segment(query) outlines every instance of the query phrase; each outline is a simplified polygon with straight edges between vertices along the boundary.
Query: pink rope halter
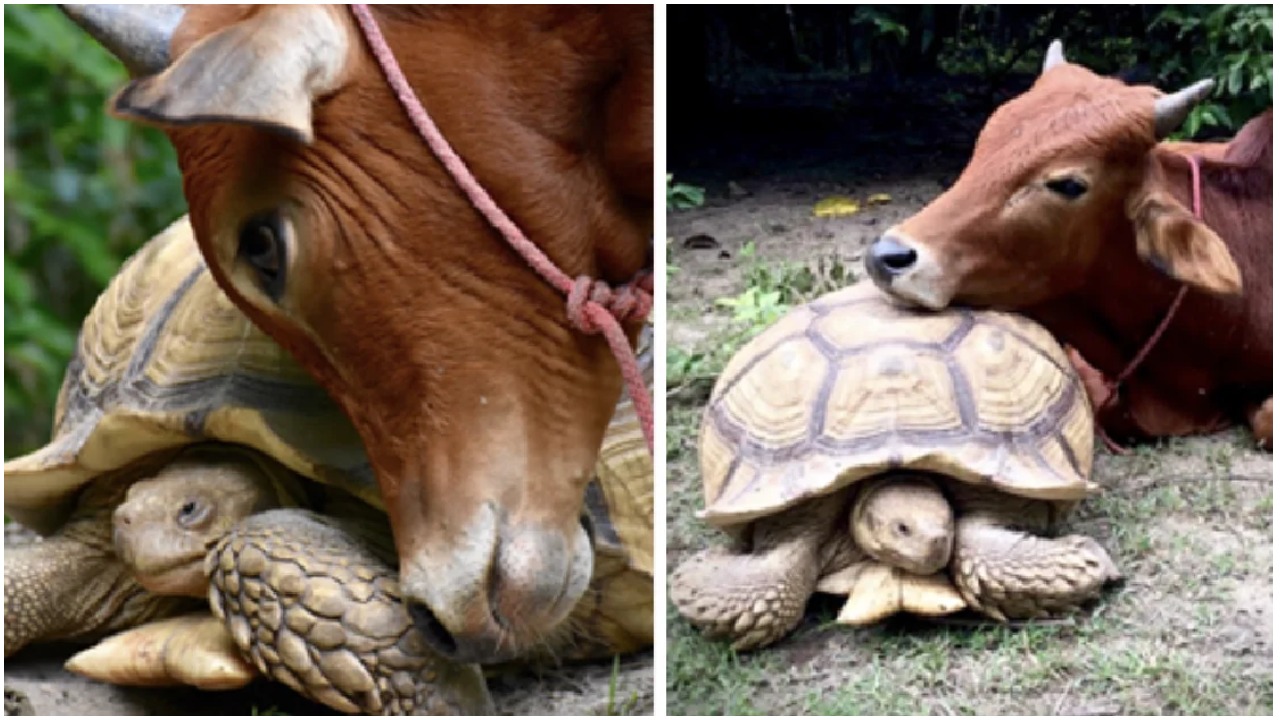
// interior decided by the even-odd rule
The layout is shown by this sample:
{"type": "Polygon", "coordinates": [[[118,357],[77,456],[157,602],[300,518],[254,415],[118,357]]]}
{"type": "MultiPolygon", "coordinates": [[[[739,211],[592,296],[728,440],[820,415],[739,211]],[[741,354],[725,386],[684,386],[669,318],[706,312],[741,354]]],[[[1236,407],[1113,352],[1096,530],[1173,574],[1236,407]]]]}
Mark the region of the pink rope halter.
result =
{"type": "Polygon", "coordinates": [[[386,78],[419,133],[473,205],[543,279],[567,296],[567,314],[571,325],[584,334],[603,334],[618,362],[651,454],[653,450],[653,417],[652,402],[632,349],[621,327],[622,322],[642,321],[649,316],[652,306],[652,275],[647,273],[628,284],[616,289],[602,281],[583,276],[572,278],[559,269],[520,229],[483,188],[434,123],[405,77],[367,4],[352,4],[351,10],[386,78]]]}
{"type": "MultiPolygon", "coordinates": [[[[1120,385],[1132,375],[1146,358],[1170,325],[1177,311],[1188,293],[1188,286],[1183,284],[1178,291],[1161,321],[1148,340],[1113,382],[1109,382],[1109,391],[1107,397],[1095,412],[1095,417],[1115,402],[1118,398],[1120,385]]],[[[1200,158],[1195,155],[1186,155],[1191,171],[1193,213],[1197,219],[1202,219],[1201,180],[1200,173],[1200,158]]],[[[1099,423],[1098,429],[1105,445],[1115,454],[1128,454],[1128,450],[1111,438],[1099,423]]]]}

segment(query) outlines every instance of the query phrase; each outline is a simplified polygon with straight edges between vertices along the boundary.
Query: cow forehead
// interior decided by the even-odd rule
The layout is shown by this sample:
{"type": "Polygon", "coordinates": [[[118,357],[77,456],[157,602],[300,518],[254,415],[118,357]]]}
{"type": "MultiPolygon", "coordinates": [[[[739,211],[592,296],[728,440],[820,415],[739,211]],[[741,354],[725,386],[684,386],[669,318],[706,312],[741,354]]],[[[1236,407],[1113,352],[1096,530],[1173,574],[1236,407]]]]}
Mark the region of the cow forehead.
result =
{"type": "Polygon", "coordinates": [[[1118,80],[1103,78],[1075,65],[1054,69],[1028,91],[999,107],[980,133],[975,149],[972,166],[999,165],[998,172],[1011,179],[1036,170],[1042,165],[1064,157],[1079,159],[1141,153],[1154,142],[1152,131],[1152,107],[1159,94],[1156,88],[1126,85],[1118,80]]]}

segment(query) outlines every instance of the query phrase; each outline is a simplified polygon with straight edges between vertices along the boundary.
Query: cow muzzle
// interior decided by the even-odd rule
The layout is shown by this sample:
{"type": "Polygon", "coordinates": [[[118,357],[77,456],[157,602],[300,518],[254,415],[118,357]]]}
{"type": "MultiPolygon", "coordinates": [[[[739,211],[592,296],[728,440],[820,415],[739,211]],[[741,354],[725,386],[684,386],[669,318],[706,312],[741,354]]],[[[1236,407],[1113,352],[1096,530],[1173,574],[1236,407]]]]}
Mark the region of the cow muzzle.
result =
{"type": "Polygon", "coordinates": [[[864,260],[868,274],[882,287],[891,282],[894,277],[908,272],[918,259],[916,251],[900,242],[895,236],[886,234],[877,239],[867,250],[864,260]]]}
{"type": "Polygon", "coordinates": [[[936,255],[896,228],[892,228],[869,246],[864,256],[864,265],[869,276],[882,291],[905,303],[935,310],[948,306],[954,295],[955,283],[949,281],[936,255]]]}
{"type": "Polygon", "coordinates": [[[593,567],[593,552],[588,529],[577,526],[568,534],[547,528],[505,522],[494,506],[488,503],[467,525],[460,537],[444,546],[428,543],[416,551],[409,562],[402,561],[401,590],[412,620],[427,643],[440,655],[457,662],[482,664],[509,661],[555,634],[588,587],[593,567]]]}

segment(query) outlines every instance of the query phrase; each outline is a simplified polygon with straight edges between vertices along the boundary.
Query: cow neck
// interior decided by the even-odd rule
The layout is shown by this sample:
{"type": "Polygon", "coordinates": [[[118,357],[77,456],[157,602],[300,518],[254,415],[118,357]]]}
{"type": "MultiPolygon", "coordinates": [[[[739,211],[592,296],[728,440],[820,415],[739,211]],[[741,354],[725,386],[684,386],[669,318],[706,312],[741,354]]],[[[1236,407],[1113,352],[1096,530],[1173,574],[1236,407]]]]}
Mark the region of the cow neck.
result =
{"type": "Polygon", "coordinates": [[[622,328],[623,322],[641,322],[648,318],[653,304],[652,274],[646,271],[628,284],[616,288],[585,275],[572,278],[557,267],[537,245],[532,242],[496,203],[445,139],[406,79],[367,4],[352,4],[351,10],[372,52],[387,80],[418,132],[476,209],[541,277],[567,297],[567,313],[570,324],[582,333],[603,335],[618,362],[651,456],[653,452],[653,418],[652,403],[634,352],[622,328]]]}
{"type": "MultiPolygon", "coordinates": [[[[1128,380],[1150,353],[1169,327],[1188,292],[1189,286],[1182,284],[1160,322],[1146,342],[1113,381],[1108,382],[1108,395],[1095,411],[1095,418],[1099,418],[1104,411],[1117,401],[1121,384],[1128,380]]],[[[1197,220],[1202,220],[1201,178],[1200,157],[1193,154],[1183,155],[1187,159],[1191,172],[1192,199],[1193,213],[1197,220]]],[[[1097,422],[1098,432],[1109,450],[1116,454],[1128,454],[1129,450],[1125,448],[1108,435],[1101,422],[1097,422]]]]}

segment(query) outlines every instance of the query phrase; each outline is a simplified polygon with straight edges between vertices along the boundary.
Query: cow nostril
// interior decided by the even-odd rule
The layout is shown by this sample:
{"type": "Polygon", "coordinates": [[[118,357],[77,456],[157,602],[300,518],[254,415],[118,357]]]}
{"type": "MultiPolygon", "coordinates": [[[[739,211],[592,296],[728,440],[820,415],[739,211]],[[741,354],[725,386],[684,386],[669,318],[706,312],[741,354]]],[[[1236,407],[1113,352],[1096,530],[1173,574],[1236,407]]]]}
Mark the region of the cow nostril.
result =
{"type": "Polygon", "coordinates": [[[897,275],[912,267],[917,262],[917,254],[915,250],[903,244],[891,235],[885,235],[876,240],[868,249],[865,259],[866,266],[871,276],[882,284],[888,281],[892,276],[897,275]]]}
{"type": "Polygon", "coordinates": [[[418,602],[409,602],[408,610],[415,627],[432,649],[443,656],[451,658],[457,656],[458,646],[456,638],[447,630],[432,611],[425,604],[418,602]]]}
{"type": "Polygon", "coordinates": [[[916,262],[916,254],[914,250],[901,246],[897,246],[879,254],[880,259],[889,269],[900,271],[908,268],[916,262]]]}
{"type": "Polygon", "coordinates": [[[905,269],[914,264],[916,257],[915,251],[908,249],[906,252],[885,256],[884,261],[891,268],[897,270],[905,269]]]}

